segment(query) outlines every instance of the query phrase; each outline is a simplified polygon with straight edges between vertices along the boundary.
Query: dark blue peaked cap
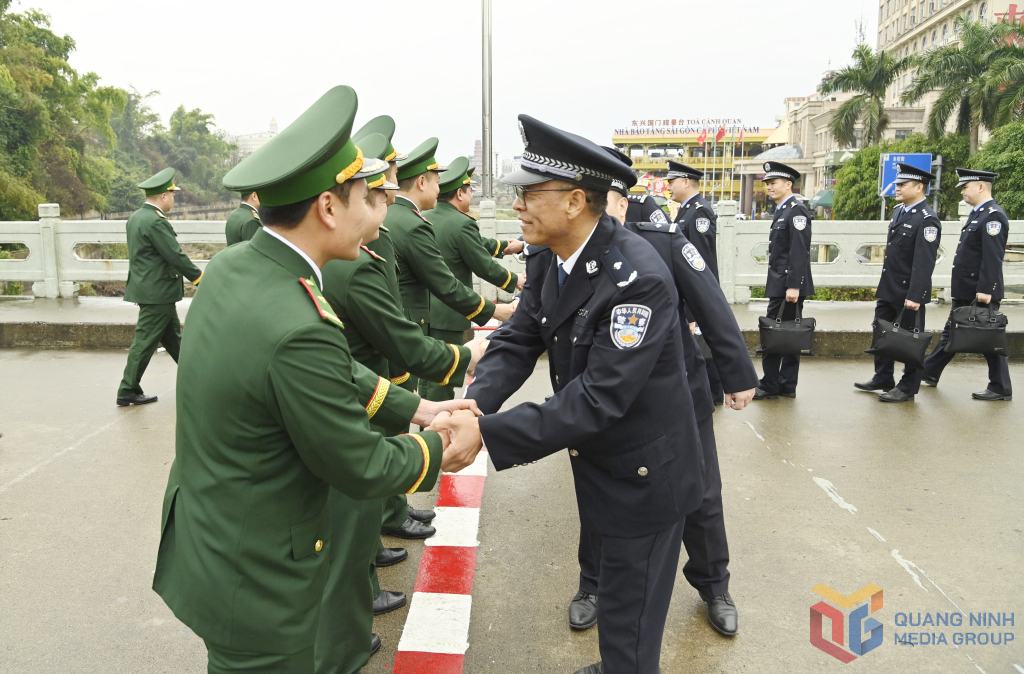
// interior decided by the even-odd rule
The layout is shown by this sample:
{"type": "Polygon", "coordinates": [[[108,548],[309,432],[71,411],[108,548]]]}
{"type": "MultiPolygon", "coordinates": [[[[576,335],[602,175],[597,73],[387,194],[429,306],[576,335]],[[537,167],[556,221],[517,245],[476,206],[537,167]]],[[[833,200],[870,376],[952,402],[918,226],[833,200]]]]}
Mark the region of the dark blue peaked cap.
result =
{"type": "MultiPolygon", "coordinates": [[[[610,189],[618,192],[624,196],[628,196],[628,190],[638,182],[637,176],[631,170],[628,179],[622,180],[617,178],[612,181],[610,189]]],[[[628,168],[631,168],[633,163],[631,158],[621,151],[616,148],[605,146],[600,146],[611,156],[628,168]]]]}
{"type": "Polygon", "coordinates": [[[522,113],[518,118],[525,148],[519,169],[502,178],[502,182],[511,185],[531,185],[551,180],[558,180],[605,192],[611,189],[614,181],[625,183],[636,178],[631,169],[600,146],[584,138],[549,125],[522,113]]]}
{"type": "Polygon", "coordinates": [[[982,171],[977,169],[957,168],[955,170],[959,181],[956,187],[962,187],[968,183],[974,181],[979,181],[993,183],[998,176],[996,172],[982,171]]]}
{"type": "Polygon", "coordinates": [[[935,175],[923,169],[919,168],[903,163],[896,163],[897,175],[894,182],[900,184],[911,181],[916,181],[927,185],[936,179],[935,175]]]}

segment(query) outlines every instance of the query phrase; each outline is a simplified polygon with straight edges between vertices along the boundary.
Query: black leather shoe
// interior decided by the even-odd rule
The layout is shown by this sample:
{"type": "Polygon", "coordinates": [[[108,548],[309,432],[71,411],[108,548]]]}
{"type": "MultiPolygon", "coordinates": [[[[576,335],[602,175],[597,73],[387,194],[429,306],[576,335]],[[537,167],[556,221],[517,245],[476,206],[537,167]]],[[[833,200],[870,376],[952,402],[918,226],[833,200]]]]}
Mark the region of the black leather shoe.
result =
{"type": "Polygon", "coordinates": [[[779,395],[776,393],[773,394],[759,387],[755,387],[754,392],[753,400],[778,399],[779,395]]]}
{"type": "Polygon", "coordinates": [[[371,656],[377,653],[380,649],[382,645],[382,642],[380,638],[376,633],[371,633],[371,656]]]}
{"type": "Polygon", "coordinates": [[[863,391],[874,391],[878,390],[883,391],[888,391],[895,387],[895,383],[883,383],[875,379],[871,379],[870,381],[854,383],[854,387],[863,391]]]}
{"type": "Polygon", "coordinates": [[[923,386],[932,387],[937,387],[938,382],[938,378],[933,377],[924,375],[921,382],[923,386]]]}
{"type": "Polygon", "coordinates": [[[127,395],[117,397],[116,402],[118,406],[125,406],[142,405],[152,403],[158,400],[158,396],[149,396],[142,393],[132,393],[127,395]]]}
{"type": "Polygon", "coordinates": [[[407,598],[405,593],[388,591],[382,589],[373,601],[373,613],[375,616],[384,614],[398,609],[407,603],[407,598]]]}
{"type": "Polygon", "coordinates": [[[883,402],[910,402],[914,401],[915,395],[907,393],[897,388],[894,388],[881,394],[879,394],[878,399],[883,402]]]}
{"type": "Polygon", "coordinates": [[[725,636],[732,637],[737,634],[737,610],[729,592],[712,598],[701,596],[707,605],[707,615],[709,623],[716,631],[725,636]]]}
{"type": "Polygon", "coordinates": [[[586,630],[594,626],[597,622],[597,608],[598,596],[580,590],[569,604],[569,621],[571,629],[579,631],[586,630]]]}
{"type": "Polygon", "coordinates": [[[392,566],[408,559],[408,551],[404,548],[385,548],[375,557],[375,567],[382,568],[392,566]]]}
{"type": "Polygon", "coordinates": [[[797,396],[796,395],[795,391],[791,392],[786,392],[780,391],[779,394],[780,396],[788,398],[794,398],[797,396]]]}
{"type": "Polygon", "coordinates": [[[599,662],[592,665],[586,667],[575,672],[575,674],[603,674],[603,662],[599,662]]]}
{"type": "Polygon", "coordinates": [[[997,393],[987,389],[984,391],[971,393],[973,399],[989,401],[1008,401],[1012,400],[1012,395],[997,393]]]}
{"type": "Polygon", "coordinates": [[[429,522],[436,517],[436,512],[432,510],[424,510],[416,509],[407,504],[408,517],[423,523],[429,522]]]}
{"type": "Polygon", "coordinates": [[[400,538],[412,540],[426,539],[434,535],[437,531],[434,527],[410,518],[408,518],[400,528],[390,530],[382,531],[384,535],[394,536],[400,538]]]}

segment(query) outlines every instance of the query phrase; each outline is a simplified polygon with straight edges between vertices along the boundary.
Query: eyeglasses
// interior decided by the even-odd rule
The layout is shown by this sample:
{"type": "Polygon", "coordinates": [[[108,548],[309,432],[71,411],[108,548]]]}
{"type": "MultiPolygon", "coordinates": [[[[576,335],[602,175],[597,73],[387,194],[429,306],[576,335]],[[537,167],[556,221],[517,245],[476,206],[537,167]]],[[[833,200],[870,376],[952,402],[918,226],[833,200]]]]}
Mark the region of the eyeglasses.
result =
{"type": "Polygon", "coordinates": [[[517,199],[526,205],[526,195],[530,193],[539,192],[565,192],[574,191],[579,188],[546,189],[526,189],[521,186],[513,186],[513,191],[517,199]]]}

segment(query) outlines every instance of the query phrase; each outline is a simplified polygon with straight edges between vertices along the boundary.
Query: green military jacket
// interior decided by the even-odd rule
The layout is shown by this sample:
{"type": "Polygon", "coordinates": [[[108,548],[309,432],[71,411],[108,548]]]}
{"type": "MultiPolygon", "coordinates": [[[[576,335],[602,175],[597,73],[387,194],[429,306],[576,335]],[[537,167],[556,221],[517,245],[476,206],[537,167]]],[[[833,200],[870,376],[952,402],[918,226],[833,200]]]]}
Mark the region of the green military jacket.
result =
{"type": "MultiPolygon", "coordinates": [[[[463,284],[472,287],[474,274],[503,290],[514,293],[519,277],[492,260],[493,249],[486,249],[476,220],[462,212],[450,203],[439,201],[434,209],[424,214],[432,224],[437,246],[452,274],[463,284]]],[[[430,300],[429,324],[435,329],[463,331],[471,327],[470,321],[432,296],[430,300]]]]}
{"type": "Polygon", "coordinates": [[[225,226],[225,236],[228,245],[250,240],[262,226],[257,209],[244,202],[228,216],[225,226]]]}
{"type": "Polygon", "coordinates": [[[390,231],[395,248],[400,289],[406,316],[426,332],[429,327],[431,296],[437,298],[462,316],[480,325],[486,324],[493,314],[495,306],[452,275],[438,249],[431,223],[422,216],[410,200],[400,196],[389,206],[385,224],[390,231]]]}
{"type": "Polygon", "coordinates": [[[325,297],[346,326],[345,333],[353,358],[383,377],[394,377],[390,364],[397,365],[402,374],[409,373],[419,378],[444,385],[462,386],[471,357],[469,349],[461,346],[450,345],[424,335],[419,326],[406,318],[399,302],[392,298],[387,269],[395,264],[365,247],[356,261],[333,260],[323,267],[325,297]]]}
{"type": "MultiPolygon", "coordinates": [[[[383,224],[380,228],[378,238],[365,246],[369,251],[393,263],[386,265],[385,270],[388,282],[388,290],[397,307],[406,315],[403,305],[398,277],[398,270],[397,257],[390,232],[383,224]]],[[[390,369],[391,381],[410,390],[414,390],[415,381],[410,382],[410,372],[398,364],[390,362],[390,369]]]]}
{"type": "Polygon", "coordinates": [[[191,306],[178,366],[176,452],[164,498],[161,539],[153,585],[178,618],[200,637],[226,649],[271,653],[293,653],[312,646],[329,563],[329,486],[357,500],[431,489],[437,478],[442,454],[441,438],[432,431],[386,438],[370,430],[369,417],[376,423],[393,396],[412,405],[405,408],[407,423],[418,398],[353,363],[341,323],[316,288],[315,272],[299,254],[266,231],[258,231],[249,245],[228,247],[211,261],[203,284],[191,306]]]}
{"type": "Polygon", "coordinates": [[[129,273],[123,301],[141,304],[172,304],[181,300],[183,296],[183,276],[193,282],[203,274],[183,252],[177,240],[177,235],[162,211],[154,205],[147,203],[128,218],[126,228],[129,262],[129,273]]]}

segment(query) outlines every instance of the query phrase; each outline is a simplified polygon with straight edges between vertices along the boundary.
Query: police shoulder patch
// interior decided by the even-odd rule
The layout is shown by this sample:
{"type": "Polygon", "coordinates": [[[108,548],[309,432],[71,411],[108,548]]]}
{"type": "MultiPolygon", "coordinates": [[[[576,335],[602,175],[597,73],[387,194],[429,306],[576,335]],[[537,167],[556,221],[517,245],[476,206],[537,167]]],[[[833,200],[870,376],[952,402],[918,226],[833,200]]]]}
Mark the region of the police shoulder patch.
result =
{"type": "Polygon", "coordinates": [[[805,229],[807,225],[807,217],[803,216],[793,216],[792,222],[794,226],[797,230],[801,231],[805,229]]]}
{"type": "Polygon", "coordinates": [[[608,246],[603,252],[604,259],[601,266],[611,274],[618,288],[624,288],[631,284],[637,278],[638,274],[615,246],[608,246]]]}
{"type": "Polygon", "coordinates": [[[651,316],[651,311],[648,307],[637,304],[624,304],[615,306],[612,310],[610,330],[612,340],[616,347],[620,349],[635,348],[641,343],[648,327],[651,316]]]}
{"type": "Polygon", "coordinates": [[[701,233],[705,233],[709,230],[710,226],[710,219],[701,217],[702,218],[697,218],[695,223],[697,231],[701,233]]]}
{"type": "Polygon", "coordinates": [[[316,283],[312,278],[308,279],[300,278],[299,280],[312,299],[320,316],[326,321],[334,324],[344,329],[344,325],[321,292],[316,283]]]}
{"type": "Polygon", "coordinates": [[[692,243],[687,243],[682,249],[682,254],[683,256],[691,267],[698,271],[703,271],[706,267],[706,263],[700,253],[692,243]]]}
{"type": "Polygon", "coordinates": [[[1002,227],[1002,223],[998,221],[993,221],[986,223],[986,230],[989,235],[994,236],[998,235],[1001,231],[1002,227]]]}
{"type": "Polygon", "coordinates": [[[933,242],[937,239],[939,232],[938,227],[932,226],[928,226],[923,229],[923,233],[925,240],[929,242],[933,242]]]}
{"type": "Polygon", "coordinates": [[[649,217],[650,221],[654,223],[668,224],[668,219],[663,211],[659,207],[659,209],[652,211],[649,217]]]}

